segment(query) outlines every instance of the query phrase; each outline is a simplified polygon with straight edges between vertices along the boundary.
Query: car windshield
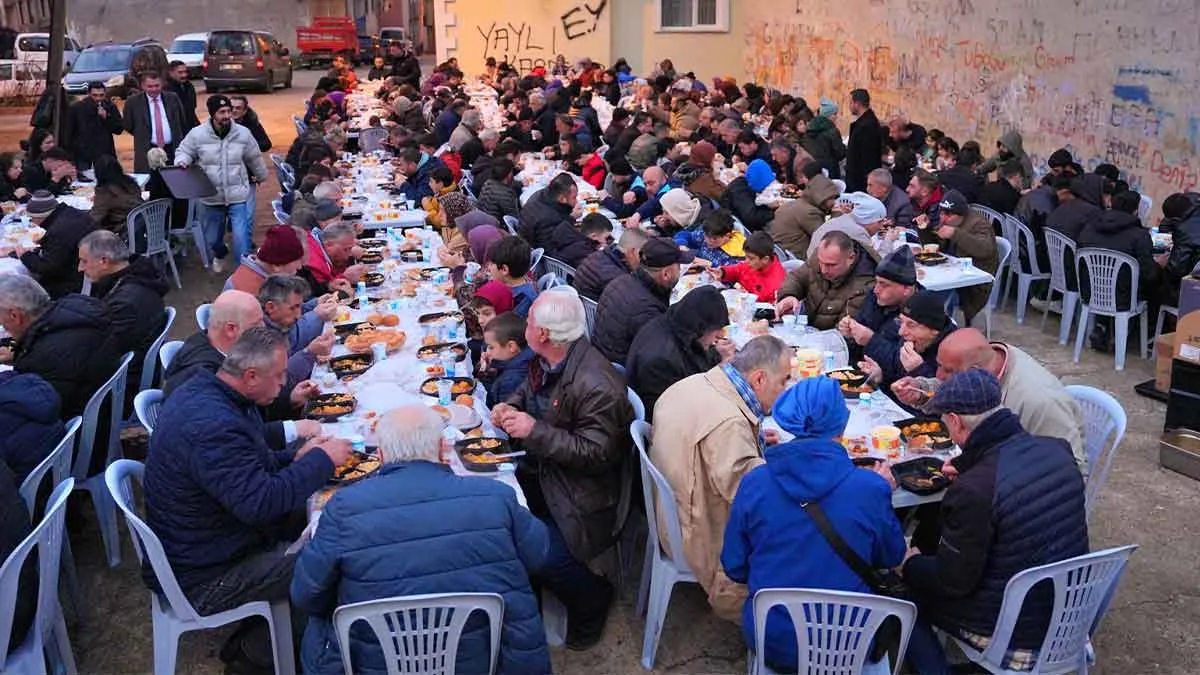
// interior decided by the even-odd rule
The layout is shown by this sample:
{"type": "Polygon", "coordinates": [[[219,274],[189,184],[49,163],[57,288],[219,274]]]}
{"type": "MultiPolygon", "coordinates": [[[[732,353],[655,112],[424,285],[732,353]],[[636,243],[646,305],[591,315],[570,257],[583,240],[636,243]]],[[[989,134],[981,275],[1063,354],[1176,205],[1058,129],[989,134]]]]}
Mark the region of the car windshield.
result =
{"type": "Polygon", "coordinates": [[[126,70],[129,64],[131,49],[127,47],[123,48],[97,49],[86,49],[80,54],[71,71],[79,73],[126,70]]]}
{"type": "Polygon", "coordinates": [[[43,36],[32,37],[28,36],[20,39],[19,44],[19,50],[26,52],[49,52],[49,37],[43,36]]]}
{"type": "Polygon", "coordinates": [[[405,38],[404,32],[399,30],[385,30],[381,32],[380,38],[386,40],[404,40],[405,38]]]}
{"type": "Polygon", "coordinates": [[[251,56],[256,54],[254,42],[250,33],[216,33],[210,37],[208,45],[208,54],[228,56],[251,56]]]}
{"type": "Polygon", "coordinates": [[[178,54],[202,54],[205,50],[206,45],[205,41],[199,40],[189,40],[179,39],[174,41],[171,47],[170,52],[178,54]]]}

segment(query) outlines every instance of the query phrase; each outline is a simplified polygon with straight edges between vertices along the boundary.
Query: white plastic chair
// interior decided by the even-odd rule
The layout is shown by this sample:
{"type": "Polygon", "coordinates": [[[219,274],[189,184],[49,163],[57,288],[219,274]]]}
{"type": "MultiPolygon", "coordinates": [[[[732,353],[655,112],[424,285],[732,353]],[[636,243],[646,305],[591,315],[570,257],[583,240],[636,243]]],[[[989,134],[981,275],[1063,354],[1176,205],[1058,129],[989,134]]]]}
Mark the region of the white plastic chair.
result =
{"type": "Polygon", "coordinates": [[[1168,314],[1174,316],[1178,321],[1179,311],[1177,306],[1161,305],[1157,317],[1154,338],[1153,356],[1157,356],[1157,339],[1161,336],[1165,317],[1168,314]]]}
{"type": "Polygon", "coordinates": [[[1001,227],[1003,233],[1003,224],[1005,219],[1004,215],[987,206],[981,204],[973,203],[969,205],[969,210],[986,218],[991,225],[995,228],[999,224],[1001,227]]]}
{"type": "Polygon", "coordinates": [[[179,252],[181,256],[186,257],[189,243],[194,245],[199,253],[202,263],[205,268],[209,267],[208,249],[199,215],[200,202],[195,199],[188,200],[187,222],[182,224],[173,223],[169,231],[169,236],[172,241],[180,241],[179,252]]]}
{"type": "Polygon", "coordinates": [[[698,583],[683,554],[682,533],[675,499],[669,483],[650,461],[647,451],[652,426],[642,421],[634,421],[629,428],[638,451],[648,530],[646,549],[637,607],[638,614],[647,616],[643,642],[642,665],[647,670],[652,670],[660,636],[674,585],[681,582],[698,583]],[[662,550],[658,531],[659,523],[657,513],[661,510],[667,530],[667,538],[671,551],[670,556],[662,550]]]}
{"type": "Polygon", "coordinates": [[[504,223],[510,234],[514,236],[519,236],[517,230],[519,223],[518,217],[506,215],[503,218],[504,223]]]}
{"type": "Polygon", "coordinates": [[[755,646],[747,655],[751,675],[765,675],[775,673],[764,663],[766,623],[770,610],[775,607],[783,608],[793,623],[798,647],[798,671],[812,675],[856,675],[862,673],[899,673],[917,613],[917,607],[911,602],[877,595],[840,591],[794,588],[760,589],[753,598],[755,646]],[[895,616],[901,624],[898,658],[893,670],[888,668],[883,661],[873,665],[868,658],[874,637],[885,620],[895,616]]]}
{"type": "Polygon", "coordinates": [[[1127,415],[1119,401],[1109,394],[1096,388],[1080,385],[1070,385],[1065,388],[1080,408],[1084,422],[1084,443],[1089,472],[1086,490],[1086,508],[1089,513],[1098,497],[1127,427],[1127,415]]]}
{"type": "Polygon", "coordinates": [[[167,305],[164,312],[166,320],[162,330],[144,355],[140,381],[138,385],[138,391],[144,391],[153,387],[158,381],[158,371],[160,350],[170,330],[177,315],[176,308],[167,305]]]}
{"type": "Polygon", "coordinates": [[[1016,312],[1018,324],[1023,324],[1026,310],[1028,306],[1031,285],[1035,281],[1051,279],[1050,272],[1042,271],[1037,256],[1036,238],[1028,227],[1013,217],[1011,223],[1015,226],[1019,242],[1014,242],[1010,268],[1017,279],[1018,293],[1016,312]],[[1023,268],[1020,255],[1022,242],[1027,253],[1028,272],[1023,268]]]}
{"type": "Polygon", "coordinates": [[[993,673],[1010,673],[1002,666],[1023,603],[1030,590],[1039,582],[1050,580],[1054,588],[1054,604],[1048,629],[1031,672],[1049,675],[1074,672],[1087,675],[1089,640],[1097,629],[1110,597],[1130,556],[1137,547],[1130,545],[1082,555],[1078,557],[1025,570],[1012,577],[1006,586],[998,621],[987,648],[981,652],[958,638],[951,637],[969,659],[993,673]]]}
{"type": "Polygon", "coordinates": [[[543,292],[549,289],[563,285],[562,280],[552,273],[547,273],[539,278],[537,282],[538,291],[543,292]]]}
{"type": "Polygon", "coordinates": [[[625,367],[621,364],[617,362],[611,362],[611,366],[619,373],[624,377],[626,375],[626,371],[625,367]]]}
{"type": "MultiPolygon", "coordinates": [[[[999,303],[1002,284],[1000,279],[996,278],[992,283],[987,303],[983,311],[985,323],[986,338],[991,339],[991,321],[993,312],[999,303]]],[[[999,261],[997,270],[1003,270],[1008,262],[1012,252],[1012,245],[1002,237],[995,237],[999,261]]]]}
{"type": "Polygon", "coordinates": [[[89,492],[96,512],[110,567],[118,567],[121,559],[119,534],[116,519],[116,513],[104,483],[104,471],[89,476],[91,458],[94,452],[100,451],[106,453],[105,467],[122,457],[120,434],[125,396],[127,371],[134,354],[128,351],[122,358],[116,372],[90,398],[83,412],[80,438],[73,465],[72,474],[76,480],[75,488],[89,492]],[[100,411],[107,398],[109,402],[108,438],[97,438],[100,411]]]}
{"type": "Polygon", "coordinates": [[[293,114],[292,119],[297,135],[303,134],[307,130],[307,125],[303,121],[300,116],[294,115],[293,114]]]}
{"type": "Polygon", "coordinates": [[[388,129],[380,127],[372,127],[360,131],[358,141],[360,153],[371,153],[381,148],[389,133],[388,129]]]}
{"type": "Polygon", "coordinates": [[[1143,359],[1147,357],[1148,327],[1147,302],[1138,300],[1139,266],[1137,260],[1126,254],[1107,249],[1095,248],[1080,248],[1076,255],[1076,268],[1082,290],[1086,279],[1091,298],[1085,302],[1081,297],[1081,312],[1073,359],[1078,364],[1084,341],[1092,329],[1096,315],[1113,317],[1115,336],[1115,370],[1120,371],[1124,369],[1129,328],[1129,323],[1135,316],[1140,317],[1140,353],[1143,359]],[[1117,283],[1122,267],[1127,267],[1131,276],[1128,298],[1117,298],[1117,283]],[[1130,309],[1117,309],[1121,300],[1125,300],[1130,309]]]}
{"type": "MultiPolygon", "coordinates": [[[[1011,288],[1012,280],[1019,268],[1019,255],[1010,257],[1010,262],[1008,268],[997,268],[997,276],[1003,275],[1004,285],[1001,292],[1000,310],[1003,310],[1007,302],[1011,288]]],[[[1014,216],[1002,213],[1001,224],[1002,236],[1009,241],[1014,251],[1020,251],[1020,244],[1017,226],[1023,223],[1014,216]]]]}
{"type": "Polygon", "coordinates": [[[784,268],[785,272],[790,273],[805,266],[806,262],[804,260],[792,258],[794,259],[785,260],[781,262],[782,267],[784,268]]]}
{"type": "Polygon", "coordinates": [[[1151,212],[1153,207],[1153,199],[1148,195],[1143,192],[1140,196],[1140,200],[1137,212],[1139,220],[1148,228],[1147,219],[1151,212]]]}
{"type": "Polygon", "coordinates": [[[645,406],[639,395],[630,387],[627,386],[627,399],[634,411],[635,415],[635,420],[641,422],[645,422],[645,406]]]}
{"type": "Polygon", "coordinates": [[[541,261],[546,273],[553,274],[565,285],[570,285],[575,277],[576,272],[575,268],[561,260],[550,256],[543,256],[541,261]]]}
{"type": "Polygon", "coordinates": [[[596,308],[598,303],[591,299],[581,295],[580,299],[584,308],[586,321],[587,333],[589,337],[592,335],[594,329],[596,308]]]}
{"type": "Polygon", "coordinates": [[[184,345],[184,341],[171,341],[163,344],[159,351],[159,360],[164,373],[175,356],[184,345]]]}
{"type": "Polygon", "coordinates": [[[417,595],[369,601],[340,606],[334,611],[333,620],[345,674],[352,675],[356,672],[351,662],[350,630],[357,621],[365,621],[374,632],[383,653],[389,675],[408,673],[427,675],[451,675],[455,672],[458,647],[466,623],[472,612],[481,611],[487,615],[490,626],[490,674],[495,672],[498,660],[504,605],[502,595],[491,593],[458,593],[417,595]]]}
{"type": "Polygon", "coordinates": [[[164,398],[162,390],[156,389],[147,389],[138,393],[134,399],[134,406],[138,422],[145,428],[147,432],[152,433],[156,425],[157,417],[161,408],[164,398]]]}
{"type": "Polygon", "coordinates": [[[282,198],[278,199],[272,200],[271,204],[274,216],[278,224],[283,225],[289,224],[290,220],[290,215],[283,209],[282,198]]]}
{"type": "Polygon", "coordinates": [[[180,279],[170,242],[170,220],[172,204],[172,199],[163,198],[152,200],[135,207],[129,211],[126,224],[130,250],[138,251],[136,244],[140,233],[144,231],[147,244],[145,254],[148,259],[158,256],[165,257],[173,275],[177,288],[182,288],[180,279]]]}
{"type": "Polygon", "coordinates": [[[774,247],[774,251],[777,258],[782,264],[788,261],[796,259],[796,256],[790,251],[775,243],[774,247]]]}
{"type": "Polygon", "coordinates": [[[211,310],[211,303],[205,303],[198,306],[195,311],[196,322],[201,330],[207,330],[210,312],[211,310]]]}
{"type": "Polygon", "coordinates": [[[541,276],[538,272],[540,262],[542,261],[544,254],[544,248],[535,248],[531,250],[530,267],[529,269],[531,274],[535,276],[541,276]]]}
{"type": "Polygon", "coordinates": [[[1058,341],[1060,345],[1068,343],[1079,300],[1079,292],[1069,290],[1068,281],[1068,273],[1064,263],[1066,259],[1074,260],[1076,252],[1075,242],[1063,234],[1047,227],[1044,231],[1046,239],[1050,265],[1051,276],[1046,298],[1046,306],[1042,323],[1043,331],[1050,311],[1050,306],[1054,293],[1058,292],[1063,296],[1060,332],[1058,341]]]}
{"type": "Polygon", "coordinates": [[[295,671],[288,600],[250,602],[230,610],[206,616],[199,615],[184,594],[167,559],[159,538],[136,513],[130,479],[136,479],[139,485],[143,482],[144,466],[139,462],[122,459],[111,464],[103,475],[111,499],[124,513],[139,562],[152,568],[162,592],[150,592],[154,643],[154,674],[170,675],[175,672],[179,636],[186,632],[216,628],[253,616],[266,618],[271,634],[276,675],[289,675],[295,671]]]}
{"type": "MultiPolygon", "coordinates": [[[[65,621],[58,597],[58,582],[65,531],[65,513],[66,501],[74,486],[74,480],[68,476],[51,492],[45,515],[32,531],[12,552],[0,567],[0,673],[17,673],[46,674],[45,657],[49,656],[69,675],[77,673],[65,621]],[[35,617],[22,644],[14,647],[10,643],[21,569],[35,545],[38,550],[38,591],[35,617]],[[54,652],[47,653],[47,644],[54,644],[54,652]]],[[[51,672],[60,672],[56,666],[51,672]]]]}

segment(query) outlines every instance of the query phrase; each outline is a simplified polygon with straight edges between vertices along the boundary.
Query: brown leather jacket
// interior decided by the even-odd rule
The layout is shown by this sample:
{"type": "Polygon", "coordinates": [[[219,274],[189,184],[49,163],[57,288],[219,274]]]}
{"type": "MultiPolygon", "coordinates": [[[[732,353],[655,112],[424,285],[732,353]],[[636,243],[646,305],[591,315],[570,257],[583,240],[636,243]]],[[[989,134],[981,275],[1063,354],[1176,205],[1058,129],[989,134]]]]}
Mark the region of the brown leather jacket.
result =
{"type": "MultiPolygon", "coordinates": [[[[535,424],[532,434],[522,442],[553,518],[561,532],[573,557],[581,561],[588,561],[611,547],[627,512],[632,475],[629,426],[635,416],[627,398],[624,381],[606,358],[583,337],[571,346],[560,376],[548,394],[548,411],[535,424]]],[[[535,395],[530,377],[507,402],[518,409],[527,410],[535,395]]]]}

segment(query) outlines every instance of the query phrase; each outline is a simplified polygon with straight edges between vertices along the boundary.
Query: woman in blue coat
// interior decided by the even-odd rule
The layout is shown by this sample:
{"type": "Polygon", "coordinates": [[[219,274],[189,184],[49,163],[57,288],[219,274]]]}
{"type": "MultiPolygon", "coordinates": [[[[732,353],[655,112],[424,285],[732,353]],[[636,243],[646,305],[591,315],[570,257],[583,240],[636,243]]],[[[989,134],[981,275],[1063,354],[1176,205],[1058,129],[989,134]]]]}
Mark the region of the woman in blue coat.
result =
{"type": "MultiPolygon", "coordinates": [[[[866,562],[876,568],[892,568],[902,563],[906,548],[901,526],[892,509],[892,479],[888,467],[878,463],[878,470],[856,469],[842,444],[832,439],[842,434],[850,415],[837,382],[824,376],[802,380],[782,394],[773,408],[774,419],[795,439],[765,449],[766,463],[745,475],[734,498],[720,561],[729,579],[749,585],[749,596],[743,610],[743,633],[749,645],[754,645],[753,596],[762,588],[807,588],[869,593],[871,588],[834,552],[803,507],[804,503],[818,502],[836,532],[866,562]]],[[[799,660],[793,625],[782,608],[773,608],[767,618],[764,656],[767,664],[784,673],[794,670],[799,660]]]]}

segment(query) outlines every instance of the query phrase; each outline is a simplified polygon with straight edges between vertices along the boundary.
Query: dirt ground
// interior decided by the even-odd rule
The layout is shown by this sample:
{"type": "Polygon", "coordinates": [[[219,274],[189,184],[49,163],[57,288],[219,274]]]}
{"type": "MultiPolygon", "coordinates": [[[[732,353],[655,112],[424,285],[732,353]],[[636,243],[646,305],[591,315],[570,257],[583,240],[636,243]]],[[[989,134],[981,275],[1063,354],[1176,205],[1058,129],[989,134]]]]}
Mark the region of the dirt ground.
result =
{"type": "MultiPolygon", "coordinates": [[[[1055,342],[1059,323],[1053,318],[1043,331],[1040,314],[1031,310],[1024,326],[1017,325],[1011,308],[994,316],[993,339],[1011,342],[1030,352],[1067,383],[1094,386],[1119,397],[1129,416],[1129,427],[1091,522],[1092,550],[1127,544],[1139,545],[1095,643],[1099,660],[1094,672],[1104,675],[1152,673],[1190,675],[1200,672],[1200,572],[1200,483],[1158,467],[1157,443],[1166,406],[1134,394],[1133,385],[1154,377],[1153,364],[1131,355],[1125,372],[1114,372],[1112,356],[1085,351],[1079,363],[1072,363],[1070,349],[1055,342]]],[[[109,570],[105,563],[93,519],[85,532],[72,538],[87,606],[82,620],[71,627],[70,634],[80,673],[102,675],[151,672],[153,642],[147,592],[140,580],[133,551],[122,523],[124,559],[120,568],[109,570]]],[[[671,602],[656,661],[656,673],[725,674],[745,672],[745,651],[738,627],[714,618],[697,586],[679,585],[671,602]]],[[[636,579],[632,579],[614,608],[602,643],[586,653],[552,650],[556,672],[583,675],[626,675],[640,672],[643,621],[633,611],[636,579]]],[[[316,81],[316,73],[300,71],[293,91],[249,96],[281,154],[295,137],[289,117],[303,108],[303,100],[316,81]]],[[[180,311],[171,339],[181,339],[195,330],[193,308],[218,294],[224,279],[205,272],[194,256],[182,261],[183,290],[172,290],[166,301],[180,311]]],[[[181,641],[178,673],[208,675],[222,672],[215,654],[227,632],[218,630],[186,634],[181,641]]],[[[9,149],[28,133],[28,114],[0,114],[0,148],[9,149]]],[[[273,179],[260,192],[257,220],[259,231],[273,223],[269,203],[276,188],[273,179]]],[[[131,139],[123,135],[116,140],[124,162],[130,166],[131,139]]]]}

